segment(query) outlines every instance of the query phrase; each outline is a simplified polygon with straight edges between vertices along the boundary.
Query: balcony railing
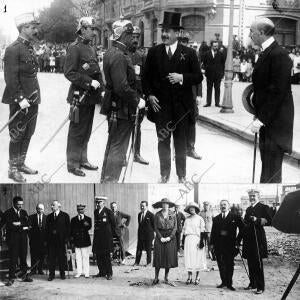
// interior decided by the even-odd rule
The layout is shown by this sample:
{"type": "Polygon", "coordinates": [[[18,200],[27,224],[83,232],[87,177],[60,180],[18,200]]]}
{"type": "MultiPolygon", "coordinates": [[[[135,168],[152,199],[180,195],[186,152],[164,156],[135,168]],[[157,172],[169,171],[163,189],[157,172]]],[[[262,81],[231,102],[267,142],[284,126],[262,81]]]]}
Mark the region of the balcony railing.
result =
{"type": "Polygon", "coordinates": [[[216,6],[217,2],[216,0],[200,0],[202,1],[196,0],[167,0],[167,7],[171,8],[180,7],[199,7],[199,8],[203,7],[207,7],[216,6]]]}

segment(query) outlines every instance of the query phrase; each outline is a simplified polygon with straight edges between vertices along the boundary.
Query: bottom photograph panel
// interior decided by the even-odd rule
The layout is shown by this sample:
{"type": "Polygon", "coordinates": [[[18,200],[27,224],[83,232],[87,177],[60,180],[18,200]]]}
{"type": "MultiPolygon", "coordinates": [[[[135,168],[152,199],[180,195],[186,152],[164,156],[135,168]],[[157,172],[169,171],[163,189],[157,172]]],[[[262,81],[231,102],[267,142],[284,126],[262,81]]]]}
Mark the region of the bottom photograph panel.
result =
{"type": "Polygon", "coordinates": [[[100,299],[134,299],[202,299],[254,299],[261,294],[264,299],[300,299],[300,196],[299,185],[194,184],[50,184],[0,184],[0,299],[100,299]]]}

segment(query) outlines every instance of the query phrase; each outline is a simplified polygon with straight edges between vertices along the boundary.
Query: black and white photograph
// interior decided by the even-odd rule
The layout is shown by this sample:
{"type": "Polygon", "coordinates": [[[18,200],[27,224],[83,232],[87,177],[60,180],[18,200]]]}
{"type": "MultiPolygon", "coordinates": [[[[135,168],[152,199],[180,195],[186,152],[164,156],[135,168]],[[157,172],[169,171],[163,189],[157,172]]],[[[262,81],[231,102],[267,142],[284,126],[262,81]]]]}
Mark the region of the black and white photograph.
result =
{"type": "Polygon", "coordinates": [[[210,299],[299,299],[300,249],[300,6],[300,0],[0,0],[0,299],[120,299],[194,299],[198,297],[210,299]]]}

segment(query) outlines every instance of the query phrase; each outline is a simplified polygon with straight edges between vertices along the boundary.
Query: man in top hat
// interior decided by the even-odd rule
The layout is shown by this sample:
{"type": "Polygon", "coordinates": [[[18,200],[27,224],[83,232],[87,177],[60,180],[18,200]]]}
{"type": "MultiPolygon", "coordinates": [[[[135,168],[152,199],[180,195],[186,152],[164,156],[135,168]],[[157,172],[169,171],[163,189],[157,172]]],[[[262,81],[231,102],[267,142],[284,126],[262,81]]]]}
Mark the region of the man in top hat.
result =
{"type": "Polygon", "coordinates": [[[36,266],[31,270],[31,274],[39,273],[37,274],[43,275],[43,265],[46,253],[47,253],[46,226],[46,216],[44,213],[44,206],[41,202],[36,205],[36,213],[29,216],[30,227],[29,234],[29,240],[31,259],[31,266],[36,266]]]}
{"type": "Polygon", "coordinates": [[[128,148],[130,137],[133,131],[137,108],[140,110],[145,107],[145,102],[140,96],[136,88],[136,76],[129,54],[129,48],[132,44],[133,25],[130,21],[122,19],[114,22],[112,27],[113,31],[112,38],[112,47],[104,54],[103,65],[106,83],[106,87],[101,113],[106,115],[109,121],[109,135],[106,147],[101,176],[101,182],[118,182],[124,162],[126,159],[126,153],[128,148]]]}
{"type": "Polygon", "coordinates": [[[254,88],[253,104],[255,112],[255,120],[252,126],[252,132],[259,133],[259,146],[261,155],[262,167],[260,183],[280,183],[282,180],[282,165],[284,153],[292,153],[294,110],[293,98],[291,90],[291,74],[292,62],[287,51],[277,44],[274,38],[275,26],[273,22],[267,18],[259,18],[252,23],[249,35],[255,45],[261,47],[263,51],[255,65],[252,76],[254,88]]]}
{"type": "Polygon", "coordinates": [[[57,260],[60,274],[60,277],[63,281],[65,278],[66,256],[66,251],[67,245],[69,241],[70,235],[70,220],[69,215],[61,210],[61,204],[57,201],[53,201],[51,207],[52,213],[47,216],[46,223],[46,230],[48,250],[49,270],[49,274],[48,281],[52,281],[55,277],[55,270],[57,260]]]}
{"type": "MultiPolygon", "coordinates": [[[[12,207],[4,212],[4,218],[6,226],[7,236],[7,241],[10,261],[9,266],[9,280],[7,284],[8,286],[13,284],[14,280],[16,277],[16,267],[19,260],[21,272],[20,278],[26,274],[27,270],[27,264],[26,260],[27,256],[28,232],[29,228],[29,220],[28,216],[27,211],[22,209],[24,203],[22,197],[18,196],[14,196],[12,203],[12,207]]],[[[31,282],[32,280],[28,275],[22,280],[24,281],[31,282]]]]}
{"type": "Polygon", "coordinates": [[[114,216],[115,220],[115,230],[112,237],[116,237],[119,242],[121,255],[121,263],[124,264],[126,255],[125,245],[124,244],[124,240],[125,228],[129,226],[131,218],[131,216],[125,213],[118,210],[118,206],[116,202],[111,202],[110,206],[114,216]]]}
{"type": "Polygon", "coordinates": [[[115,231],[115,219],[112,211],[105,206],[106,200],[107,202],[107,197],[100,196],[96,196],[95,199],[96,204],[96,208],[94,212],[94,231],[93,248],[93,252],[96,256],[97,264],[99,272],[95,277],[106,277],[107,280],[112,280],[113,273],[112,268],[111,259],[113,251],[113,234],[115,231]]]}
{"type": "Polygon", "coordinates": [[[18,39],[6,48],[4,59],[4,77],[6,85],[2,99],[2,102],[9,105],[9,118],[11,118],[21,109],[20,113],[18,113],[16,117],[12,119],[8,126],[10,135],[9,150],[9,166],[8,177],[16,182],[22,183],[26,181],[22,173],[30,175],[39,173],[25,165],[25,162],[31,138],[34,133],[36,125],[38,110],[38,105],[41,101],[39,84],[37,79],[38,65],[37,58],[32,44],[38,40],[38,23],[31,12],[16,16],[15,21],[19,34],[18,39]]]}
{"type": "MultiPolygon", "coordinates": [[[[137,91],[142,99],[144,96],[142,89],[142,84],[141,79],[143,75],[143,70],[146,58],[145,54],[141,51],[139,47],[139,43],[141,31],[138,26],[134,26],[133,29],[132,40],[132,44],[129,50],[129,55],[131,59],[134,69],[136,77],[136,85],[137,91]]],[[[143,120],[145,112],[145,108],[139,111],[138,125],[135,144],[134,147],[134,161],[146,165],[150,163],[144,159],[140,154],[141,142],[141,124],[143,120]]]]}
{"type": "MultiPolygon", "coordinates": [[[[188,122],[186,137],[187,143],[187,156],[191,157],[195,159],[201,159],[201,157],[195,150],[196,128],[196,121],[198,117],[199,113],[198,106],[200,104],[202,96],[202,82],[198,83],[200,84],[195,85],[192,87],[194,104],[194,119],[189,121],[191,121],[192,122],[188,122]]],[[[188,46],[189,39],[189,35],[190,34],[186,33],[179,38],[180,43],[184,46],[188,46]]],[[[196,49],[193,47],[197,54],[197,42],[196,45],[196,49]]],[[[199,62],[199,66],[201,66],[200,60],[199,62]]],[[[197,56],[199,58],[198,53],[197,56]]]]}
{"type": "Polygon", "coordinates": [[[89,231],[92,226],[92,222],[91,218],[85,215],[85,208],[86,206],[82,204],[77,204],[77,210],[78,214],[71,219],[71,241],[75,248],[75,252],[77,269],[77,273],[74,278],[79,278],[83,272],[85,278],[89,278],[89,255],[91,243],[89,231]]]}
{"type": "Polygon", "coordinates": [[[212,227],[211,236],[211,246],[214,250],[216,257],[220,275],[221,280],[221,284],[216,287],[220,288],[227,287],[230,291],[235,291],[235,289],[232,285],[232,280],[234,268],[234,258],[238,253],[238,248],[240,241],[242,237],[242,233],[244,225],[241,217],[230,212],[230,206],[228,200],[221,200],[220,207],[221,213],[214,218],[212,227]],[[237,228],[239,232],[237,236],[237,228]]]}
{"type": "Polygon", "coordinates": [[[226,56],[219,50],[219,41],[211,41],[211,49],[204,54],[203,59],[203,66],[205,73],[207,84],[207,96],[206,103],[203,107],[207,107],[211,106],[212,96],[212,92],[213,86],[215,91],[215,106],[220,108],[220,89],[221,81],[224,76],[226,56]]]}
{"type": "Polygon", "coordinates": [[[67,146],[67,167],[69,172],[77,176],[85,176],[85,172],[81,168],[88,170],[97,170],[99,167],[92,165],[87,159],[88,145],[92,129],[95,108],[95,104],[100,103],[101,99],[101,93],[103,86],[101,74],[95,49],[89,44],[95,38],[95,20],[91,17],[82,17],[79,22],[78,28],[76,32],[78,36],[75,42],[70,45],[66,55],[64,69],[64,75],[71,83],[68,94],[67,101],[70,105],[70,110],[71,114],[67,146]],[[87,94],[81,103],[77,103],[79,99],[85,91],[87,94]]]}
{"type": "Polygon", "coordinates": [[[194,120],[195,108],[192,90],[192,86],[201,82],[203,78],[200,69],[198,60],[195,51],[178,43],[181,28],[180,23],[181,14],[174,12],[164,12],[164,19],[161,25],[162,29],[162,44],[150,48],[147,56],[142,80],[143,86],[143,91],[149,103],[148,120],[155,122],[158,140],[158,151],[160,162],[161,183],[167,183],[169,179],[171,168],[171,150],[170,146],[171,136],[173,132],[175,150],[176,172],[180,183],[185,182],[186,172],[186,137],[187,125],[190,120],[194,120]]]}
{"type": "Polygon", "coordinates": [[[250,203],[251,204],[246,210],[244,220],[245,226],[243,236],[243,251],[242,256],[247,259],[249,271],[250,281],[249,285],[245,288],[246,290],[257,289],[256,294],[260,294],[264,292],[265,286],[263,264],[263,258],[267,258],[268,255],[266,235],[263,226],[271,225],[272,219],[270,212],[269,207],[259,202],[260,200],[260,195],[258,189],[252,189],[248,191],[250,203]]]}
{"type": "Polygon", "coordinates": [[[136,256],[134,265],[139,265],[141,258],[143,249],[145,251],[146,251],[147,258],[146,263],[147,266],[151,264],[151,252],[153,243],[154,235],[154,214],[148,210],[148,202],[146,201],[141,201],[140,206],[140,212],[138,215],[138,239],[137,243],[136,256]]]}

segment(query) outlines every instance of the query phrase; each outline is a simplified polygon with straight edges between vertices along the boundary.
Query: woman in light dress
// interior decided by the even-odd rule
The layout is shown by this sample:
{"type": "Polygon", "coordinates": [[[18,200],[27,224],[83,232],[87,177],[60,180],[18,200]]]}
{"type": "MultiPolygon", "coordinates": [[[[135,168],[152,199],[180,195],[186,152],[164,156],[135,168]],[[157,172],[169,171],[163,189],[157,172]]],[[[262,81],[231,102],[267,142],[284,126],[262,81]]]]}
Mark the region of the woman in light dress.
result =
{"type": "Polygon", "coordinates": [[[186,219],[183,228],[183,235],[185,236],[184,249],[184,259],[185,267],[188,272],[188,278],[185,284],[192,284],[193,282],[192,276],[194,271],[196,273],[194,284],[197,285],[200,283],[199,272],[203,266],[203,260],[205,257],[203,237],[201,234],[204,230],[205,226],[205,223],[202,217],[198,215],[200,210],[197,203],[192,202],[185,208],[185,212],[189,213],[189,215],[186,219]]]}

